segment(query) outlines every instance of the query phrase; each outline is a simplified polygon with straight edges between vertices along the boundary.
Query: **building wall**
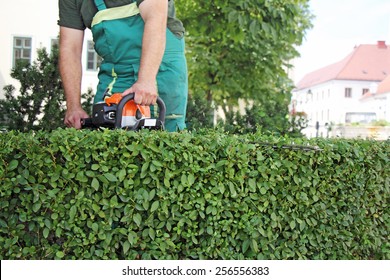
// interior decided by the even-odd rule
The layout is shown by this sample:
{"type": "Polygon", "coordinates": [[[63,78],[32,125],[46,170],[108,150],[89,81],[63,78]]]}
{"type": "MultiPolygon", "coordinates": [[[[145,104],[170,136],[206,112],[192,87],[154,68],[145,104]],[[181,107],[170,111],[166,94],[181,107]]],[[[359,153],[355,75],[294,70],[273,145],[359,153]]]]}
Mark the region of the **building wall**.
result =
{"type": "Polygon", "coordinates": [[[309,122],[308,127],[304,132],[308,137],[321,136],[331,136],[330,126],[347,123],[346,117],[347,113],[352,123],[362,115],[357,113],[364,113],[368,118],[372,117],[368,114],[373,111],[360,101],[363,94],[363,89],[369,90],[377,86],[378,82],[366,81],[355,81],[333,80],[331,81],[308,88],[294,91],[292,101],[295,106],[294,110],[298,112],[306,112],[309,122]],[[351,96],[346,98],[346,88],[351,88],[351,96]],[[316,125],[317,121],[319,125],[319,129],[317,132],[316,125]]]}
{"type": "MultiPolygon", "coordinates": [[[[14,37],[32,37],[32,53],[31,62],[37,58],[36,49],[44,47],[48,50],[50,50],[52,39],[58,39],[59,27],[57,24],[58,16],[58,0],[13,0],[11,1],[3,1],[0,10],[0,98],[3,98],[3,87],[8,84],[12,84],[17,88],[19,87],[18,82],[10,77],[13,61],[13,43],[14,37]]],[[[87,30],[85,34],[85,38],[83,56],[83,78],[82,91],[86,92],[89,87],[95,90],[97,82],[97,71],[86,71],[86,53],[87,41],[92,39],[91,31],[87,30]]]]}
{"type": "Polygon", "coordinates": [[[370,97],[364,98],[362,99],[362,103],[369,108],[374,111],[377,112],[377,116],[378,120],[384,120],[388,122],[390,122],[390,92],[386,92],[388,93],[373,94],[372,93],[370,97]]]}

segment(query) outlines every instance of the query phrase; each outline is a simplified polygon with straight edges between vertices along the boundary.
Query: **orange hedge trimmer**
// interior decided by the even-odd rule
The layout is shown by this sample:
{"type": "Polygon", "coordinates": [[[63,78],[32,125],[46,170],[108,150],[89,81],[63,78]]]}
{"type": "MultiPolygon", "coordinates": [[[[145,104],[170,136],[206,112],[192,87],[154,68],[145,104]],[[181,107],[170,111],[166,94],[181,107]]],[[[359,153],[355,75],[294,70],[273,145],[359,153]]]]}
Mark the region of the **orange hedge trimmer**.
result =
{"type": "Polygon", "coordinates": [[[88,118],[82,119],[82,128],[87,128],[96,129],[104,127],[105,128],[122,128],[132,130],[137,130],[145,128],[150,129],[164,129],[164,125],[166,109],[165,105],[162,99],[158,97],[156,102],[159,109],[159,114],[158,118],[151,118],[150,107],[148,106],[141,106],[134,103],[134,92],[123,97],[121,93],[116,93],[109,97],[106,97],[104,101],[93,104],[92,117],[88,118]]]}

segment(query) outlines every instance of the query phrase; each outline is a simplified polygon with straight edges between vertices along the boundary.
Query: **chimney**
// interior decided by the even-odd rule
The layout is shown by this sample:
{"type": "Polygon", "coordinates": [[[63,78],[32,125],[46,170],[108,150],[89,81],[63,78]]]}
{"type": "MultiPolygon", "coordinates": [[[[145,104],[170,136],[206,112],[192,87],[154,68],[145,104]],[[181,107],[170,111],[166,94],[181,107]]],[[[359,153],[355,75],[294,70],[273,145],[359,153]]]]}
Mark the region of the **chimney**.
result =
{"type": "Polygon", "coordinates": [[[377,41],[377,45],[379,49],[387,49],[387,46],[385,41],[377,41]]]}

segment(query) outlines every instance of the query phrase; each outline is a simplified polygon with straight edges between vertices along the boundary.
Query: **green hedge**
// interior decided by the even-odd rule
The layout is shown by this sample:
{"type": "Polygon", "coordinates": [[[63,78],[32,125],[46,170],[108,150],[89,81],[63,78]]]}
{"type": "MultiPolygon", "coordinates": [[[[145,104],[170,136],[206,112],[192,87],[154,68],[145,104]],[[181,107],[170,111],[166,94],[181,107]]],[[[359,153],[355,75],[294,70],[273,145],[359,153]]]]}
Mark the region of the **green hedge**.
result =
{"type": "Polygon", "coordinates": [[[20,133],[12,132],[0,134],[0,259],[390,259],[389,230],[389,169],[390,141],[378,142],[366,140],[295,140],[257,135],[233,136],[214,131],[188,133],[104,131],[58,130],[48,133],[20,133]]]}

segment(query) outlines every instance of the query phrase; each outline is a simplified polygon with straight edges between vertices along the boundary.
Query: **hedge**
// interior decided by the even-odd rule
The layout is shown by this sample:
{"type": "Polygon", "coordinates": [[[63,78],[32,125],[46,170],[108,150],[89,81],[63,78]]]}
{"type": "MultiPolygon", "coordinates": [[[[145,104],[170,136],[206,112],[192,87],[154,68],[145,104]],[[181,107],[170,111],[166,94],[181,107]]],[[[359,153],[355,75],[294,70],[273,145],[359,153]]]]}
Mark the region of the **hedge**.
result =
{"type": "Polygon", "coordinates": [[[214,131],[203,131],[195,133],[169,133],[162,131],[127,132],[123,130],[79,131],[72,129],[59,129],[49,133],[38,132],[30,133],[9,132],[0,134],[0,259],[271,259],[390,259],[389,230],[389,169],[390,141],[327,139],[303,140],[252,134],[236,136],[214,131]]]}

